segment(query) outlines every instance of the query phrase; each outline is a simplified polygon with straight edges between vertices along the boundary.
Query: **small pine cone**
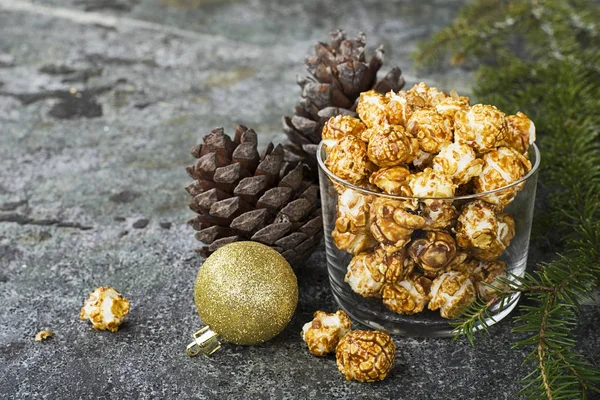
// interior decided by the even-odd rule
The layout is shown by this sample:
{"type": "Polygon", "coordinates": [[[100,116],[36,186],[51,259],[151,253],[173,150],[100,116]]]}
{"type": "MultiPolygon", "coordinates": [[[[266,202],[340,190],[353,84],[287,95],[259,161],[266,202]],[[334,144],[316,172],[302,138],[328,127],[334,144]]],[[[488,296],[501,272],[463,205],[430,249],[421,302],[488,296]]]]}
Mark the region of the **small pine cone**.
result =
{"type": "Polygon", "coordinates": [[[203,143],[192,148],[191,153],[198,160],[196,164],[187,167],[187,171],[194,181],[185,188],[193,198],[189,206],[198,215],[190,220],[189,224],[197,231],[196,238],[205,244],[199,251],[202,255],[207,256],[225,244],[242,240],[250,240],[263,243],[277,250],[293,265],[300,265],[311,253],[320,240],[322,233],[322,223],[319,198],[319,188],[307,178],[307,168],[303,163],[290,163],[283,146],[270,144],[260,155],[257,149],[258,137],[253,130],[240,125],[236,129],[234,139],[225,134],[223,128],[217,128],[203,138],[203,143]]]}
{"type": "Polygon", "coordinates": [[[371,331],[355,330],[345,335],[338,344],[336,351],[336,363],[341,373],[345,376],[346,380],[356,380],[362,382],[374,382],[381,381],[386,378],[393,366],[395,359],[396,344],[388,333],[381,331],[371,331]]]}
{"type": "Polygon", "coordinates": [[[382,94],[392,90],[399,91],[405,83],[399,67],[394,67],[381,79],[377,81],[377,73],[383,64],[384,53],[383,46],[379,46],[374,52],[371,59],[367,61],[365,53],[366,37],[360,32],[355,39],[347,39],[344,30],[335,30],[330,33],[330,44],[318,43],[315,47],[315,55],[305,58],[305,65],[311,76],[297,79],[301,90],[301,99],[295,110],[294,117],[283,117],[283,128],[291,143],[290,149],[297,155],[304,158],[306,163],[310,165],[313,178],[317,178],[316,159],[316,148],[321,139],[321,134],[324,123],[333,116],[342,115],[356,117],[356,103],[360,93],[372,90],[382,94]]]}

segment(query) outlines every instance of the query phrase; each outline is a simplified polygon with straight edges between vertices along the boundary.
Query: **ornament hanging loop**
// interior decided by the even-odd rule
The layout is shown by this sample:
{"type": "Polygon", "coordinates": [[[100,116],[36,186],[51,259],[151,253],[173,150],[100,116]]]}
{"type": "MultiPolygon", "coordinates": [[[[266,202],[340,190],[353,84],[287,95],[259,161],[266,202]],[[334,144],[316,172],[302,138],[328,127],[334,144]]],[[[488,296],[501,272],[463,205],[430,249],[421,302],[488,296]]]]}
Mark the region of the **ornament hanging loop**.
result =
{"type": "Polygon", "coordinates": [[[221,348],[221,344],[218,340],[218,336],[216,332],[213,331],[207,326],[194,333],[194,341],[187,346],[186,350],[186,354],[191,357],[197,356],[198,354],[202,353],[209,356],[221,348]]]}

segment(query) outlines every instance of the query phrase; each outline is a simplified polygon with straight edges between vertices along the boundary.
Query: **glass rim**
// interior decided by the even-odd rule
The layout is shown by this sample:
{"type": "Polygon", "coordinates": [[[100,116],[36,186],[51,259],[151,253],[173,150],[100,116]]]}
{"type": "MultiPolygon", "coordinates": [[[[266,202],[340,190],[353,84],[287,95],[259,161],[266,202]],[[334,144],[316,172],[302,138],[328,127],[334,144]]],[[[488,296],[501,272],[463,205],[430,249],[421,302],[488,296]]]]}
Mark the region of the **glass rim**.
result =
{"type": "Polygon", "coordinates": [[[539,149],[535,142],[529,147],[534,149],[535,160],[534,164],[528,173],[520,179],[510,184],[494,190],[479,193],[450,197],[421,197],[397,195],[373,191],[367,188],[353,184],[340,178],[331,172],[325,165],[321,155],[325,143],[321,141],[318,146],[316,156],[319,167],[324,172],[332,179],[338,183],[367,195],[372,195],[402,200],[453,200],[466,200],[482,198],[489,195],[498,193],[519,185],[526,181],[538,171],[541,159],[539,149]]]}

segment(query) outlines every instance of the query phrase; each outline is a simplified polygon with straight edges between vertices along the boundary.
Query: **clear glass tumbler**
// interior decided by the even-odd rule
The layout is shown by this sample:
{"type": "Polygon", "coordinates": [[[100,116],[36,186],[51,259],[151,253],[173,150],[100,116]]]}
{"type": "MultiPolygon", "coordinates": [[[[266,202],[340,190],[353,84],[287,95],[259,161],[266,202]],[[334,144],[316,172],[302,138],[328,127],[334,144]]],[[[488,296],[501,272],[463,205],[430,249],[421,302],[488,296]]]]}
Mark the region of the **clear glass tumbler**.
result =
{"type": "MultiPolygon", "coordinates": [[[[341,207],[348,207],[348,198],[360,199],[358,206],[363,206],[367,213],[357,217],[365,219],[362,223],[368,233],[371,228],[372,202],[387,200],[408,202],[417,206],[411,211],[418,215],[424,204],[443,203],[441,208],[452,205],[459,212],[474,202],[480,202],[493,197],[515,197],[506,207],[497,211],[502,215],[508,214],[514,222],[514,236],[507,247],[503,248],[498,259],[506,263],[508,278],[512,275],[521,277],[525,274],[534,206],[540,154],[535,144],[530,147],[529,156],[532,166],[531,170],[521,179],[508,186],[489,192],[438,199],[416,198],[385,194],[349,183],[334,175],[324,164],[328,154],[322,142],[317,152],[318,160],[324,231],[329,277],[334,297],[340,307],[354,319],[362,324],[374,329],[384,329],[391,333],[407,336],[436,337],[452,336],[453,327],[449,323],[452,319],[442,318],[439,311],[429,311],[426,303],[422,311],[411,315],[394,312],[383,304],[381,295],[367,296],[357,294],[350,285],[356,283],[346,279],[349,264],[357,254],[372,252],[378,244],[368,243],[370,239],[365,239],[362,244],[343,250],[339,250],[340,236],[338,227],[336,239],[334,232],[341,207]]],[[[491,316],[486,322],[491,325],[501,320],[511,312],[518,302],[519,294],[515,294],[505,303],[503,308],[492,309],[491,316]]],[[[465,251],[469,257],[465,262],[496,258],[465,251]]],[[[410,241],[425,237],[429,232],[416,229],[412,234],[410,241]]],[[[455,225],[443,231],[456,238],[455,225]]],[[[485,292],[486,285],[482,284],[475,289],[475,293],[485,292]]],[[[375,284],[372,279],[366,284],[375,284]]],[[[356,234],[352,238],[357,242],[356,234]]],[[[463,249],[457,246],[459,252],[463,249]]]]}

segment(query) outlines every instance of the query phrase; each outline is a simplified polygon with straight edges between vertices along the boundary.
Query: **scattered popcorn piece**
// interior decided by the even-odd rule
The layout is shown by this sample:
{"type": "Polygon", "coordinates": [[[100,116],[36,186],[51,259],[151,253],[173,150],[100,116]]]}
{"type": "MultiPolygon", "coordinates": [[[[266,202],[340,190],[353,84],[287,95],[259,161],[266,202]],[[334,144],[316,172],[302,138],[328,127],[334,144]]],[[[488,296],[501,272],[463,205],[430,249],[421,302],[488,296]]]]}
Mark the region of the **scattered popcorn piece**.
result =
{"type": "Polygon", "coordinates": [[[427,230],[442,230],[452,225],[456,219],[458,214],[455,207],[452,203],[452,200],[447,200],[430,199],[420,202],[420,215],[424,218],[425,223],[422,229],[427,230]]]}
{"type": "Polygon", "coordinates": [[[361,93],[359,99],[356,110],[360,118],[367,127],[371,128],[375,126],[384,125],[388,125],[387,114],[387,100],[384,95],[383,95],[373,90],[361,93]]]}
{"type": "Polygon", "coordinates": [[[444,198],[450,198],[454,196],[457,185],[453,183],[452,179],[444,174],[433,170],[432,168],[426,168],[424,171],[410,175],[407,179],[407,185],[410,190],[407,194],[415,197],[424,198],[433,198],[437,197],[444,198]]]}
{"type": "Polygon", "coordinates": [[[374,238],[381,243],[395,246],[400,248],[410,241],[410,238],[414,230],[422,228],[425,222],[423,218],[415,214],[418,204],[416,205],[410,201],[398,200],[382,197],[378,197],[373,202],[370,211],[370,231],[374,238]]]}
{"type": "Polygon", "coordinates": [[[529,148],[536,140],[536,132],[534,123],[527,116],[527,115],[518,111],[516,115],[506,116],[507,130],[507,134],[505,139],[501,144],[501,145],[513,148],[518,152],[526,156],[529,148]]]}
{"type": "Polygon", "coordinates": [[[508,286],[498,281],[498,278],[507,278],[507,268],[505,262],[496,260],[497,261],[483,261],[479,262],[477,267],[472,273],[471,278],[475,283],[476,290],[480,298],[486,301],[490,300],[498,293],[486,284],[491,285],[499,289],[503,290],[507,289],[508,286]]]}
{"type": "Polygon", "coordinates": [[[393,366],[395,359],[396,344],[388,333],[381,331],[373,331],[355,330],[345,335],[340,341],[336,350],[336,363],[340,372],[345,376],[346,380],[354,380],[362,382],[375,382],[384,380],[388,375],[393,366]]]}
{"type": "Polygon", "coordinates": [[[315,312],[313,320],[304,325],[301,334],[302,338],[306,343],[310,352],[316,356],[323,356],[327,354],[335,352],[337,346],[339,342],[345,335],[351,331],[351,321],[348,315],[344,311],[339,310],[335,313],[328,313],[319,310],[315,312]]]}
{"type": "Polygon", "coordinates": [[[322,128],[322,139],[328,149],[335,145],[338,141],[347,136],[352,136],[360,139],[362,132],[367,129],[360,119],[345,115],[339,115],[329,119],[322,128]]]}
{"type": "Polygon", "coordinates": [[[129,311],[129,301],[121,296],[113,287],[100,287],[90,293],[89,298],[85,301],[84,306],[81,310],[80,315],[81,320],[89,319],[92,324],[94,329],[101,330],[108,330],[112,332],[116,332],[123,321],[126,315],[129,311]]]}
{"type": "Polygon", "coordinates": [[[325,162],[328,169],[336,176],[353,184],[357,184],[369,176],[371,172],[375,169],[367,156],[367,144],[352,136],[345,136],[336,143],[331,149],[325,162]]]}
{"type": "Polygon", "coordinates": [[[411,173],[406,167],[402,166],[394,166],[396,167],[381,168],[370,176],[369,181],[378,187],[386,193],[391,194],[401,194],[401,190],[405,185],[406,180],[411,173]]]}
{"type": "Polygon", "coordinates": [[[439,153],[433,159],[432,166],[434,171],[437,171],[451,177],[456,184],[460,185],[468,183],[474,177],[479,175],[482,171],[484,161],[476,158],[476,153],[470,146],[462,143],[449,143],[442,146],[439,153]]]}
{"type": "Polygon", "coordinates": [[[463,110],[459,110],[455,113],[454,126],[454,135],[456,143],[462,143],[472,146],[478,153],[482,153],[493,150],[504,138],[506,134],[506,129],[505,114],[492,105],[476,104],[467,111],[463,110]]]}
{"type": "MultiPolygon", "coordinates": [[[[473,179],[475,192],[480,193],[502,188],[515,182],[524,177],[527,172],[531,169],[531,162],[514,149],[507,147],[500,147],[483,155],[482,159],[484,163],[483,168],[481,173],[473,179]]],[[[484,200],[503,207],[510,203],[522,187],[522,185],[518,185],[499,192],[484,196],[484,200]]]]}
{"type": "Polygon", "coordinates": [[[440,313],[443,318],[454,318],[458,316],[464,307],[468,306],[476,298],[474,285],[467,273],[451,271],[443,274],[436,278],[432,283],[430,295],[431,299],[428,308],[432,310],[440,309],[440,313]]]}
{"type": "Polygon", "coordinates": [[[427,304],[429,300],[429,293],[432,282],[426,277],[419,275],[413,275],[397,283],[389,283],[384,285],[382,291],[383,304],[391,310],[399,314],[411,315],[421,312],[427,304]]]}
{"type": "Polygon", "coordinates": [[[53,331],[49,330],[41,330],[36,334],[34,339],[36,342],[40,342],[49,338],[53,336],[54,335],[53,331]]]}
{"type": "Polygon", "coordinates": [[[451,142],[453,137],[452,128],[450,120],[445,118],[434,109],[428,108],[415,110],[407,123],[406,131],[410,135],[417,138],[421,150],[428,153],[438,153],[442,145],[451,142]]]}
{"type": "Polygon", "coordinates": [[[369,160],[380,167],[390,167],[409,163],[414,159],[417,154],[419,146],[417,139],[407,135],[404,128],[400,125],[388,125],[379,128],[373,133],[369,140],[367,152],[369,160]]]}
{"type": "Polygon", "coordinates": [[[347,268],[347,273],[345,277],[345,282],[348,283],[354,292],[364,297],[380,297],[380,290],[384,282],[385,275],[385,270],[382,271],[377,268],[382,265],[373,262],[373,253],[362,253],[353,257],[347,268]]]}

